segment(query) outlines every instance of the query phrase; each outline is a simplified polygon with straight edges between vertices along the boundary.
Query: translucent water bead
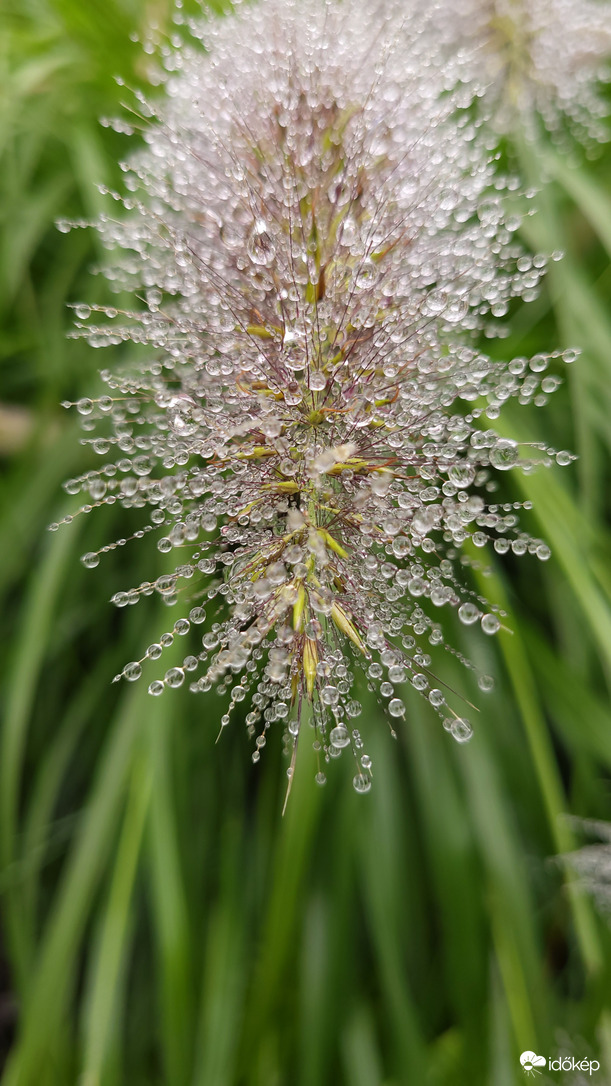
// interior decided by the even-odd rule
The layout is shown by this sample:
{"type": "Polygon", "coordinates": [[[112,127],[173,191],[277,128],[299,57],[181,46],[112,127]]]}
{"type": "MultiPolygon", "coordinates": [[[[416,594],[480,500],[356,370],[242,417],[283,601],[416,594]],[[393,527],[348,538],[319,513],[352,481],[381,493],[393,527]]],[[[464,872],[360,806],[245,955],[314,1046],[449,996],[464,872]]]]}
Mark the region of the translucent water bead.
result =
{"type": "Polygon", "coordinates": [[[349,745],[350,741],[350,734],[346,728],[342,726],[338,726],[331,730],[329,737],[331,744],[336,748],[341,749],[349,745]]]}
{"type": "Polygon", "coordinates": [[[495,614],[487,613],[482,616],[481,621],[481,627],[484,633],[491,635],[495,634],[500,628],[501,623],[499,619],[495,614]]]}
{"type": "Polygon", "coordinates": [[[458,611],[458,615],[461,622],[466,625],[470,625],[477,621],[480,616],[480,610],[475,604],[468,602],[461,605],[458,611]]]}
{"type": "Polygon", "coordinates": [[[473,730],[469,721],[465,718],[454,718],[449,718],[444,721],[444,726],[458,743],[466,743],[473,737],[473,730]]]}
{"type": "Polygon", "coordinates": [[[366,774],[357,774],[353,779],[353,785],[354,789],[357,793],[362,794],[369,792],[372,786],[372,779],[366,774]]]}
{"type": "Polygon", "coordinates": [[[142,669],[140,663],[135,661],[125,665],[122,674],[125,679],[130,682],[135,681],[142,675],[142,669]]]}
{"type": "Polygon", "coordinates": [[[405,716],[405,705],[400,699],[394,698],[389,701],[388,709],[391,716],[398,718],[405,716]]]}

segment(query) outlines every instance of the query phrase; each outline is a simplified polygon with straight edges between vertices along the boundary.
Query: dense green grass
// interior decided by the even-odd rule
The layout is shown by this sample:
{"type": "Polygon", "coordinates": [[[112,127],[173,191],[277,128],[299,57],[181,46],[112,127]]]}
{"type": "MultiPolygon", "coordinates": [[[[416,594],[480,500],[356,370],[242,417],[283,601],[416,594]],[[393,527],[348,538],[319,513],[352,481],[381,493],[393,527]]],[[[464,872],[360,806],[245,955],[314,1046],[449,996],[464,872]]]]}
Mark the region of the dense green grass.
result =
{"type": "Polygon", "coordinates": [[[324,790],[317,789],[304,742],[287,816],[280,820],[285,776],[278,735],[256,768],[239,718],[215,747],[218,700],[169,691],[160,699],[109,681],[169,620],[151,600],[119,613],[107,602],[112,593],[150,576],[161,557],[144,541],[119,549],[93,573],[83,570],[78,556],[138,527],[137,521],[113,509],[49,535],[44,528],[70,508],[60,483],[88,466],[75,424],[57,405],[95,387],[97,367],[121,361],[64,338],[71,320],[67,302],[104,298],[104,284],[90,273],[98,254],[88,232],[57,233],[55,218],[96,214],[101,200],[94,182],[115,183],[126,142],[96,122],[119,107],[115,72],[135,83],[146,75],[130,34],[147,18],[165,19],[165,3],[139,0],[5,0],[0,38],[0,320],[4,428],[1,545],[3,721],[0,745],[0,883],[7,992],[3,1007],[6,1046],[14,1039],[3,1081],[12,1086],[290,1086],[509,1085],[524,1078],[517,1059],[523,1049],[599,1056],[611,1077],[610,931],[556,858],[575,846],[566,814],[609,818],[611,623],[608,510],[611,397],[611,149],[577,171],[547,146],[520,152],[522,169],[542,187],[524,241],[543,250],[565,249],[566,260],[552,265],[542,298],[515,314],[512,339],[496,349],[523,353],[575,343],[585,351],[548,407],[503,416],[506,431],[578,451],[576,466],[506,480],[508,497],[533,499],[532,524],[554,550],[550,563],[494,559],[492,573],[479,573],[487,594],[508,607],[513,633],[464,645],[497,678],[496,692],[484,697],[444,659],[444,674],[482,707],[469,745],[454,744],[418,696],[396,743],[371,701],[363,725],[376,769],[373,791],[361,798],[351,789],[349,766],[337,763],[324,790]]]}

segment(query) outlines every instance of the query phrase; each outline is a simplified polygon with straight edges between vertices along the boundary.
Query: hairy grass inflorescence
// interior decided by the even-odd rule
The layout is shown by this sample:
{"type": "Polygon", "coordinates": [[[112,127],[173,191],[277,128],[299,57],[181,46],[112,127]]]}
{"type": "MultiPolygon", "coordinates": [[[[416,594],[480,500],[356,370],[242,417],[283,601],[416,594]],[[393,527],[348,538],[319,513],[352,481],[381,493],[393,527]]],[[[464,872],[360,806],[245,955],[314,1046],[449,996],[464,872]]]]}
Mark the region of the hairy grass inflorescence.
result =
{"type": "MultiPolygon", "coordinates": [[[[405,716],[400,684],[408,682],[424,694],[458,742],[468,740],[473,730],[435,674],[432,653],[438,645],[474,666],[447,643],[439,616],[447,607],[491,636],[502,626],[503,613],[465,585],[460,569],[473,561],[474,547],[549,558],[548,545],[519,528],[517,504],[496,496],[501,472],[572,460],[541,443],[517,444],[493,428],[507,400],[543,405],[560,382],[549,361],[572,362],[574,350],[492,361],[480,343],[506,333],[502,321],[514,299],[533,300],[547,259],[527,254],[515,237],[531,195],[502,167],[471,50],[435,48],[439,8],[420,14],[397,3],[268,0],[217,22],[192,21],[189,45],[180,36],[163,49],[165,97],[152,103],[137,95],[145,145],[127,164],[119,216],[103,215],[97,227],[113,258],[105,272],[116,291],[131,290],[139,302],[134,310],[76,307],[79,331],[95,347],[127,341],[141,345],[141,359],[120,374],[102,373],[108,393],[76,404],[94,451],[105,457],[104,466],[66,484],[69,492],[87,494],[85,509],[110,502],[151,511],[138,535],[159,532],[158,548],[179,556],[175,570],[114,595],[119,607],[157,591],[168,604],[183,603],[183,617],[122,674],[131,681],[178,636],[211,617],[199,650],[149,685],[153,696],[189,681],[193,692],[215,688],[229,696],[224,728],[236,703],[250,699],[246,722],[258,759],[271,723],[282,722],[293,765],[305,705],[322,763],[351,747],[356,763],[355,788],[365,793],[371,786],[371,765],[355,722],[362,708],[354,689],[356,668],[362,668],[395,722],[405,716]]],[[[92,568],[113,544],[82,558],[92,568]]]]}

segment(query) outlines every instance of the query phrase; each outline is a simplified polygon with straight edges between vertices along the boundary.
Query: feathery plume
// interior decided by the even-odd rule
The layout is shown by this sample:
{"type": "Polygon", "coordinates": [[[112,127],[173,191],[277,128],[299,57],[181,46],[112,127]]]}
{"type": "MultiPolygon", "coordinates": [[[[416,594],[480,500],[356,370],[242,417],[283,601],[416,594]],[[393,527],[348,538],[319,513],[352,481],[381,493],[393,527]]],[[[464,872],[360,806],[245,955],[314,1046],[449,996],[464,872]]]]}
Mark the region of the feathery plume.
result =
{"type": "MultiPolygon", "coordinates": [[[[422,692],[459,743],[473,733],[469,721],[447,703],[447,687],[434,677],[431,652],[445,644],[440,614],[451,607],[463,622],[494,636],[504,616],[461,582],[465,545],[548,558],[548,545],[520,530],[515,503],[498,503],[498,473],[550,463],[553,449],[506,440],[492,426],[507,399],[542,405],[561,379],[546,372],[556,354],[494,362],[480,347],[481,334],[498,335],[512,298],[533,299],[546,259],[525,254],[514,238],[520,223],[518,182],[500,174],[485,127],[474,118],[470,60],[430,48],[436,20],[393,2],[266,0],[216,22],[194,21],[192,45],[178,39],[164,53],[166,96],[153,105],[140,98],[145,145],[127,165],[121,213],[101,218],[97,228],[114,257],[106,273],[114,288],[132,290],[141,303],[130,312],[102,309],[105,321],[77,306],[78,330],[93,346],[130,341],[141,346],[142,358],[119,375],[103,372],[108,394],[76,405],[104,466],[68,483],[70,493],[85,492],[90,506],[114,501],[151,512],[142,530],[159,532],[158,549],[178,555],[175,571],[114,595],[121,608],[156,590],[168,604],[182,603],[182,616],[122,677],[137,680],[145,659],[156,660],[174,637],[210,619],[199,651],[149,684],[152,696],[188,681],[193,692],[216,688],[229,696],[222,729],[236,704],[248,699],[247,729],[255,741],[255,762],[273,722],[283,723],[292,769],[305,705],[321,765],[349,747],[355,756],[357,792],[371,788],[371,764],[356,723],[362,708],[353,688],[359,667],[395,722],[404,718],[403,683],[422,692]]],[[[93,568],[110,545],[82,560],[93,568]]]]}

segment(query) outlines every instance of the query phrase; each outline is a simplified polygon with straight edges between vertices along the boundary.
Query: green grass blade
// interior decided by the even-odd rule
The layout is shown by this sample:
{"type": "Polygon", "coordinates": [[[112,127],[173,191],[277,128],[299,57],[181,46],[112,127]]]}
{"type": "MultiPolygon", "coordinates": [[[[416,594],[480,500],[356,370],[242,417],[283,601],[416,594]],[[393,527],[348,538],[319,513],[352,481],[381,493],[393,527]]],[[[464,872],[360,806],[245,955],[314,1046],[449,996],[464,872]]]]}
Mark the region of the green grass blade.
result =
{"type": "Polygon", "coordinates": [[[108,739],[77,840],[74,846],[44,934],[37,963],[29,987],[28,999],[23,1006],[20,1035],[7,1065],[4,1086],[40,1086],[42,1072],[56,1034],[63,1029],[68,997],[83,933],[95,901],[96,890],[104,873],[125,791],[134,740],[142,724],[147,698],[146,691],[140,687],[123,698],[108,739]]]}
{"type": "MultiPolygon", "coordinates": [[[[7,693],[6,711],[2,727],[0,754],[0,855],[3,868],[8,868],[14,860],[19,805],[22,785],[23,761],[32,706],[39,674],[48,644],[52,641],[52,629],[59,597],[69,561],[74,559],[74,533],[64,532],[48,538],[45,553],[33,579],[23,613],[22,624],[14,648],[7,693]]],[[[6,921],[19,986],[23,991],[27,981],[28,952],[23,942],[23,930],[20,923],[21,900],[18,889],[9,883],[5,908],[6,921]]]]}
{"type": "Polygon", "coordinates": [[[342,1035],[342,1050],[346,1081],[353,1086],[379,1086],[384,1081],[380,1057],[379,1046],[370,1008],[362,1005],[353,1015],[342,1035]]]}
{"type": "Polygon", "coordinates": [[[159,975],[159,998],[162,1027],[160,1040],[162,1045],[167,1080],[177,1086],[188,1083],[191,1072],[193,1055],[193,983],[192,970],[193,950],[181,863],[176,817],[171,752],[173,717],[176,707],[169,690],[164,698],[150,699],[147,723],[149,759],[153,783],[149,822],[148,849],[154,934],[159,975]]]}
{"type": "Polygon", "coordinates": [[[83,1068],[80,1080],[82,1086],[99,1086],[108,1079],[105,1075],[111,1031],[118,1001],[118,990],[125,953],[131,904],[150,799],[152,781],[149,766],[140,754],[134,761],[131,776],[130,792],[121,835],[118,845],[96,964],[89,995],[83,1068]]]}
{"type": "Polygon", "coordinates": [[[543,161],[548,172],[566,191],[592,225],[611,258],[611,201],[604,189],[582,169],[572,167],[556,153],[548,151],[544,156],[543,161]]]}
{"type": "MultiPolygon", "coordinates": [[[[242,1027],[246,981],[245,958],[244,919],[241,915],[239,885],[236,879],[236,885],[224,892],[209,919],[203,967],[202,997],[197,1034],[197,1051],[192,1086],[207,1086],[211,1082],[217,1086],[231,1086],[235,1082],[238,1059],[238,1040],[242,1027]]],[[[237,850],[232,854],[237,861],[237,850]]]]}

